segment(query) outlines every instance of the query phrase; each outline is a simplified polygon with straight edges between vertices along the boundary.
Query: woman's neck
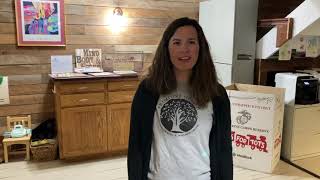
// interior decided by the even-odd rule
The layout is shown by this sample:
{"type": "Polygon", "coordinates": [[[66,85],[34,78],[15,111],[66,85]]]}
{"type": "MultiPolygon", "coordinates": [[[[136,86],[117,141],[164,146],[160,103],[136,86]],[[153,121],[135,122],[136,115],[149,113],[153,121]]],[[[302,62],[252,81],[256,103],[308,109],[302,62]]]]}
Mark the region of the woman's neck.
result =
{"type": "Polygon", "coordinates": [[[177,83],[178,82],[186,83],[188,82],[191,75],[191,72],[193,71],[180,71],[176,70],[175,73],[177,83]]]}

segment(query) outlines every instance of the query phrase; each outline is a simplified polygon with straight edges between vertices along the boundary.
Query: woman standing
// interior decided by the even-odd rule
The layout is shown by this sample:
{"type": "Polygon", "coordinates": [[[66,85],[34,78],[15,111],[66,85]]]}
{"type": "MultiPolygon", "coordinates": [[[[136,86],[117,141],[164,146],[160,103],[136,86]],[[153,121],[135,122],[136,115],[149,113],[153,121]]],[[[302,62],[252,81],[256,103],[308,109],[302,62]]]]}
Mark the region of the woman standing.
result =
{"type": "Polygon", "coordinates": [[[196,20],[186,18],[181,18],[172,22],[165,31],[156,52],[153,63],[149,69],[149,73],[139,86],[134,98],[131,111],[131,122],[128,155],[128,174],[129,180],[227,180],[233,180],[233,174],[231,134],[230,103],[224,87],[219,84],[207,41],[202,29],[196,20]]]}

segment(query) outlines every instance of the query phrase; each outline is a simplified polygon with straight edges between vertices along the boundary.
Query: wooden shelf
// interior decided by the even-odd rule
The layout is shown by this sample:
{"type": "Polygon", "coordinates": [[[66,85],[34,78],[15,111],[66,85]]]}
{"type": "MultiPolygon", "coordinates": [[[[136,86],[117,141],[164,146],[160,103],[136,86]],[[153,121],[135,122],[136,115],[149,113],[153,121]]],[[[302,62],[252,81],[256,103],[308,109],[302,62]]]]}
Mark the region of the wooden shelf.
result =
{"type": "Polygon", "coordinates": [[[287,61],[280,61],[276,59],[256,59],[255,62],[254,80],[254,84],[259,85],[269,85],[267,84],[268,78],[268,73],[277,72],[287,72],[299,70],[305,70],[315,68],[320,68],[320,62],[318,59],[314,58],[295,58],[295,59],[287,61]]]}

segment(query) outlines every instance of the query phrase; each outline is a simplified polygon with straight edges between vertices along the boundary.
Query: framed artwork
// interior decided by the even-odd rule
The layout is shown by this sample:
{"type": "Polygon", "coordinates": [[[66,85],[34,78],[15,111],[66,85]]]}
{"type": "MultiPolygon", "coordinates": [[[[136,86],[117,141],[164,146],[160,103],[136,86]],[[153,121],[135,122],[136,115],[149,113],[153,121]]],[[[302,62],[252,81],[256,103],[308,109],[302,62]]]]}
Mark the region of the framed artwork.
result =
{"type": "Polygon", "coordinates": [[[16,20],[17,34],[17,38],[18,46],[65,46],[65,29],[64,8],[64,4],[63,0],[15,0],[16,20]]]}

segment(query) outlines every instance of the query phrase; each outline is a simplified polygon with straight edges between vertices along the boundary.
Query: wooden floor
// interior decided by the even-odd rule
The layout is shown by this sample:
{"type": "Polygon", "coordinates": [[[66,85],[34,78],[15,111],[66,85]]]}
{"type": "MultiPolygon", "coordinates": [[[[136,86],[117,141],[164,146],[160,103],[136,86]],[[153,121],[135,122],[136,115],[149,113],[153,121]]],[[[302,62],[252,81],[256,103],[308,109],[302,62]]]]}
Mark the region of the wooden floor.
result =
{"type": "Polygon", "coordinates": [[[293,163],[313,173],[317,175],[318,176],[320,176],[320,156],[314,156],[316,157],[312,157],[299,160],[293,161],[293,163]]]}
{"type": "MultiPolygon", "coordinates": [[[[29,162],[23,161],[0,164],[0,180],[64,180],[69,180],[73,179],[80,180],[127,180],[126,161],[126,157],[117,157],[119,158],[94,160],[78,162],[64,162],[59,160],[39,163],[40,162],[29,162]]],[[[272,174],[266,174],[258,172],[235,167],[234,170],[234,179],[237,180],[306,180],[317,179],[281,161],[278,165],[276,172],[272,174]]]]}

